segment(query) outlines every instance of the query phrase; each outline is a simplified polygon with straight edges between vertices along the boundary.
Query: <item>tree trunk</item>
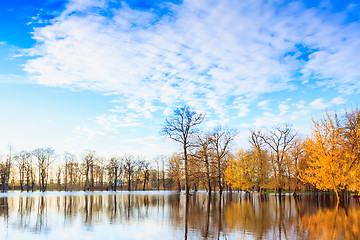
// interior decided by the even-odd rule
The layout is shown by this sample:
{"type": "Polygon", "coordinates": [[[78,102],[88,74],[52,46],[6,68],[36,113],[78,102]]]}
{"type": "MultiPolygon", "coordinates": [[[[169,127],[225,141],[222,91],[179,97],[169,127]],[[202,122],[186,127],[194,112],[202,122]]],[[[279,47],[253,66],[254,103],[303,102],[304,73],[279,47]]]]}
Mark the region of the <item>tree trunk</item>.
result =
{"type": "Polygon", "coordinates": [[[146,183],[147,175],[145,171],[144,181],[143,186],[143,191],[145,191],[146,183]]]}
{"type": "Polygon", "coordinates": [[[115,191],[116,193],[117,189],[117,168],[115,168],[115,174],[114,178],[115,176],[114,180],[114,184],[113,191],[115,191]]]}
{"type": "Polygon", "coordinates": [[[128,191],[131,191],[131,176],[129,173],[128,178],[128,191]]]}
{"type": "Polygon", "coordinates": [[[184,153],[185,169],[185,194],[188,195],[189,195],[188,177],[188,170],[187,153],[186,142],[185,140],[184,147],[184,153]]]}
{"type": "Polygon", "coordinates": [[[222,189],[221,176],[221,166],[219,158],[218,161],[218,177],[219,191],[220,195],[222,193],[222,189]]]}
{"type": "Polygon", "coordinates": [[[89,167],[87,167],[86,172],[86,178],[85,183],[83,189],[83,191],[86,191],[87,189],[88,179],[89,167]]]}

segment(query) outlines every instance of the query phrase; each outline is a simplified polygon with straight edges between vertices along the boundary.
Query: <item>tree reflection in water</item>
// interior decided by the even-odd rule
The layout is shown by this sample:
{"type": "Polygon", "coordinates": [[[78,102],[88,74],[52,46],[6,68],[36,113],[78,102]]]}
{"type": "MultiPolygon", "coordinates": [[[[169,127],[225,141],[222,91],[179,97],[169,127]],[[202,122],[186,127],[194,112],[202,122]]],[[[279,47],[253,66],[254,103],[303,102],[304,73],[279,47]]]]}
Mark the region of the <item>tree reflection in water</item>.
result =
{"type": "MultiPolygon", "coordinates": [[[[162,194],[152,192],[136,193],[119,192],[115,194],[103,193],[48,194],[0,197],[0,228],[1,232],[9,232],[13,234],[20,232],[30,237],[35,233],[45,238],[53,232],[76,228],[76,231],[95,232],[102,228],[108,228],[113,230],[134,228],[136,231],[128,233],[131,239],[132,234],[137,235],[141,233],[142,227],[150,225],[152,230],[164,234],[159,236],[154,233],[156,239],[235,239],[239,238],[264,239],[360,239],[360,204],[358,200],[352,199],[339,205],[333,197],[321,195],[305,195],[295,198],[288,196],[279,199],[269,195],[260,196],[256,194],[224,193],[221,197],[216,193],[209,196],[205,193],[196,193],[189,197],[175,193],[166,193],[162,194]]],[[[104,238],[112,232],[101,232],[104,238]]],[[[116,234],[124,234],[123,231],[116,234]]]]}

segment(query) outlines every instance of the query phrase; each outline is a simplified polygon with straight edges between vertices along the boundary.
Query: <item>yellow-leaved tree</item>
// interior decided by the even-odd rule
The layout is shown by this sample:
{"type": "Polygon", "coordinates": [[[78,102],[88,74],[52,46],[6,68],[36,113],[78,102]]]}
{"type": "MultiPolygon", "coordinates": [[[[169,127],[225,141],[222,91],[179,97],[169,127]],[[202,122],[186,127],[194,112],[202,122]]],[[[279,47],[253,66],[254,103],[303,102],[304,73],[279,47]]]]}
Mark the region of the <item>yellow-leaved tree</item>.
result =
{"type": "Polygon", "coordinates": [[[321,120],[317,121],[313,120],[314,126],[311,136],[305,140],[304,149],[306,156],[306,167],[302,169],[300,176],[303,181],[310,183],[319,189],[325,190],[330,189],[334,191],[339,201],[339,199],[341,194],[350,189],[356,187],[356,176],[359,169],[359,154],[355,154],[356,150],[354,150],[355,140],[350,140],[349,137],[348,121],[341,121],[337,114],[330,115],[327,111],[321,120]]]}
{"type": "Polygon", "coordinates": [[[251,190],[253,185],[251,177],[253,174],[253,165],[251,161],[253,160],[253,159],[250,154],[242,150],[240,150],[233,156],[235,157],[230,158],[227,167],[225,171],[225,182],[234,188],[237,188],[245,191],[249,191],[251,190]]]}
{"type": "Polygon", "coordinates": [[[346,164],[347,169],[346,169],[349,173],[349,181],[347,182],[349,189],[354,191],[358,194],[360,187],[360,112],[358,108],[349,112],[346,112],[345,116],[344,127],[343,126],[344,132],[344,145],[343,147],[345,152],[345,156],[348,160],[347,165],[346,164]]]}

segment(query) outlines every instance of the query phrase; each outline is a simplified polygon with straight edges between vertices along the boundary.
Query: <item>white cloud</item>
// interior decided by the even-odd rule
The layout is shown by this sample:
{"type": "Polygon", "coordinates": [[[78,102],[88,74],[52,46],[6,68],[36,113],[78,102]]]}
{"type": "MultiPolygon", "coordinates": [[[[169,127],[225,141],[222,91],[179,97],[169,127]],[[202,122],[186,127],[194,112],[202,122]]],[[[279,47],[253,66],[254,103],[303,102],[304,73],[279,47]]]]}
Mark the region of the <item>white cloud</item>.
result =
{"type": "Polygon", "coordinates": [[[219,126],[224,126],[228,124],[229,123],[229,119],[222,119],[220,120],[214,120],[206,121],[205,124],[208,128],[213,128],[219,126]]]}
{"type": "Polygon", "coordinates": [[[336,97],[332,99],[331,103],[332,103],[336,105],[342,105],[346,103],[346,101],[341,97],[336,97]]]}
{"type": "MultiPolygon", "coordinates": [[[[294,82],[298,80],[304,83],[310,78],[309,84],[316,80],[318,85],[336,87],[345,92],[359,91],[360,85],[360,69],[357,65],[360,59],[360,24],[354,23],[345,26],[335,18],[325,16],[314,9],[304,9],[298,1],[286,4],[258,0],[254,1],[237,1],[233,0],[215,1],[199,1],[185,0],[181,5],[167,4],[163,8],[171,14],[158,15],[155,10],[142,11],[132,9],[124,3],[117,7],[108,7],[109,1],[101,0],[72,0],[61,15],[52,20],[50,25],[34,29],[34,38],[37,42],[35,47],[27,50],[27,54],[36,56],[25,64],[25,69],[38,84],[84,89],[121,95],[127,108],[139,113],[131,116],[150,118],[154,111],[161,109],[166,114],[170,113],[166,107],[177,105],[184,102],[199,109],[210,109],[223,119],[226,115],[229,99],[233,97],[252,98],[264,93],[295,88],[294,82]],[[306,49],[311,50],[308,62],[302,57],[306,49]],[[294,77],[298,70],[304,75],[300,80],[294,77]]],[[[248,106],[245,101],[235,106],[239,108],[238,116],[247,116],[248,106]]],[[[323,102],[316,100],[311,104],[316,108],[325,108],[323,102]]],[[[259,103],[259,107],[269,110],[266,100],[259,103]]],[[[278,106],[284,111],[288,110],[288,105],[278,106]]],[[[113,113],[120,109],[114,108],[113,113]]]]}
{"type": "Polygon", "coordinates": [[[285,113],[289,110],[289,106],[287,104],[283,103],[282,103],[278,105],[280,106],[279,107],[280,113],[281,115],[285,113]]]}
{"type": "Polygon", "coordinates": [[[330,106],[329,105],[329,104],[325,102],[323,98],[320,98],[316,99],[310,103],[309,102],[309,106],[315,109],[324,109],[330,106]]]}
{"type": "Polygon", "coordinates": [[[240,126],[244,128],[250,128],[251,126],[251,124],[245,123],[241,123],[240,126]]]}
{"type": "Polygon", "coordinates": [[[272,109],[269,108],[270,100],[264,100],[262,101],[261,101],[257,103],[257,107],[263,108],[261,109],[268,111],[272,109]]]}
{"type": "Polygon", "coordinates": [[[297,102],[292,104],[292,106],[294,106],[298,109],[304,109],[305,107],[306,101],[302,100],[301,100],[297,102]]]}

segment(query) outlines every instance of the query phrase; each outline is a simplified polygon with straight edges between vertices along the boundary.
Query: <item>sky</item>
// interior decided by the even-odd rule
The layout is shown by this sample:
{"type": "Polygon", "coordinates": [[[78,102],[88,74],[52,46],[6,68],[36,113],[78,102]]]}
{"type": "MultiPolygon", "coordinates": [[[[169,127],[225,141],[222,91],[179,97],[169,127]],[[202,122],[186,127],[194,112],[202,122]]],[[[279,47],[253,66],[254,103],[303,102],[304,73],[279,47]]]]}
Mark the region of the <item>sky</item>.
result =
{"type": "Polygon", "coordinates": [[[238,133],[233,149],[246,148],[249,129],[270,128],[283,123],[290,123],[303,137],[311,133],[312,119],[319,119],[325,111],[333,112],[356,108],[360,101],[360,1],[339,1],[223,0],[146,1],[136,0],[123,1],[111,0],[19,0],[0,2],[0,152],[5,153],[10,145],[14,151],[29,150],[40,147],[53,147],[57,153],[68,152],[79,154],[87,150],[96,150],[99,155],[108,156],[127,153],[151,158],[157,155],[168,155],[180,149],[178,145],[163,137],[159,133],[166,118],[170,117],[175,108],[186,104],[196,111],[206,113],[206,119],[201,128],[206,132],[219,125],[237,129],[238,133]]]}

